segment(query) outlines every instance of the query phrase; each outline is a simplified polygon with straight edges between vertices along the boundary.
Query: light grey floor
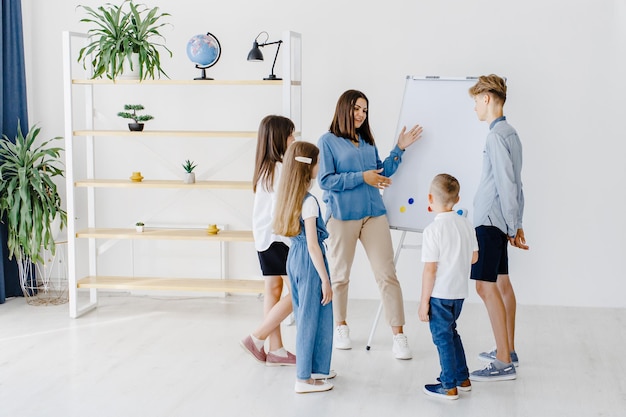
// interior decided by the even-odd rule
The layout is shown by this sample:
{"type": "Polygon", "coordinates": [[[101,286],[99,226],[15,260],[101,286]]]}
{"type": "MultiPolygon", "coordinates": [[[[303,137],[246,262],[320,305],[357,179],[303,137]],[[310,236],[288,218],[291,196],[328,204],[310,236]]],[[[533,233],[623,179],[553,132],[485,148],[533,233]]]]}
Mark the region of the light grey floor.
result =
{"type": "MultiPolygon", "coordinates": [[[[100,298],[98,309],[78,319],[69,319],[67,305],[55,307],[26,306],[23,299],[12,299],[0,307],[0,417],[61,416],[299,416],[460,416],[469,417],[510,416],[626,416],[626,376],[624,358],[626,310],[520,306],[517,349],[521,363],[516,381],[475,383],[472,393],[463,393],[458,401],[446,401],[425,396],[421,391],[423,384],[432,383],[439,372],[437,354],[426,325],[416,319],[417,304],[408,302],[406,332],[415,357],[409,361],[394,360],[390,352],[391,341],[388,327],[381,322],[370,351],[364,349],[379,302],[351,300],[349,312],[354,350],[333,352],[333,367],[339,375],[331,392],[300,395],[293,392],[295,373],[294,368],[268,368],[253,361],[237,344],[257,324],[263,303],[254,297],[202,298],[158,298],[114,294],[100,298]]],[[[466,304],[459,325],[471,370],[484,365],[475,357],[479,351],[491,347],[492,339],[486,313],[480,304],[466,304]]],[[[283,327],[286,347],[294,349],[295,327],[283,327]]]]}

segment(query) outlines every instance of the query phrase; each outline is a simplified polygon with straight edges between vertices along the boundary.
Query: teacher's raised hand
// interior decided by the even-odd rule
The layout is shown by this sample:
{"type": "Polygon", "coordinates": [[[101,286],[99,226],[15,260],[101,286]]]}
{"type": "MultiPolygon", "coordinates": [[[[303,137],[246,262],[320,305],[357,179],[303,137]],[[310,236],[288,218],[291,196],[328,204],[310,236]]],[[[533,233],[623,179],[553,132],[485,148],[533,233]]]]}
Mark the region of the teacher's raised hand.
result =
{"type": "Polygon", "coordinates": [[[405,125],[399,135],[397,143],[398,147],[402,150],[404,150],[415,142],[420,139],[423,129],[420,125],[416,125],[408,131],[407,130],[405,125]]]}

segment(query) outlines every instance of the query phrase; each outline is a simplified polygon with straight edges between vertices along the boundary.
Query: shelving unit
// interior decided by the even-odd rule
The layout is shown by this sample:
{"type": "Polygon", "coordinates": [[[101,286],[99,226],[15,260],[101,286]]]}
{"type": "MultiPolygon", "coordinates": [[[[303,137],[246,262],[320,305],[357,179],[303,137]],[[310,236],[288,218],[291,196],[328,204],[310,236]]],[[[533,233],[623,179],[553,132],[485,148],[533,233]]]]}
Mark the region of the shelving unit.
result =
{"type": "MultiPolygon", "coordinates": [[[[71,32],[63,32],[64,62],[65,138],[68,227],[68,272],[70,317],[75,318],[97,307],[99,290],[179,291],[263,293],[263,279],[237,279],[228,275],[228,244],[253,241],[252,232],[248,230],[221,230],[218,234],[210,235],[202,228],[148,227],[140,234],[133,228],[103,227],[99,221],[96,193],[97,189],[126,190],[147,190],[154,193],[167,189],[176,189],[194,192],[198,190],[241,190],[249,192],[253,189],[250,181],[202,180],[188,185],[179,180],[162,179],[133,182],[128,179],[110,178],[97,178],[95,164],[97,138],[131,137],[140,140],[147,138],[175,138],[183,141],[189,138],[217,140],[255,138],[257,131],[231,130],[150,130],[135,132],[94,128],[94,86],[108,86],[113,89],[122,89],[128,86],[172,86],[184,89],[190,86],[209,89],[213,86],[238,86],[260,88],[281,89],[282,114],[295,122],[298,136],[301,117],[301,35],[293,32],[284,32],[282,38],[285,46],[281,50],[283,64],[282,81],[252,80],[116,80],[100,79],[94,80],[74,77],[76,62],[76,49],[83,45],[88,35],[71,32]],[[218,242],[221,264],[219,277],[194,278],[179,276],[114,276],[99,273],[98,257],[116,242],[125,240],[140,241],[152,240],[218,242]],[[80,291],[89,291],[89,301],[79,300],[80,291]],[[87,173],[84,177],[76,178],[78,164],[87,173]],[[83,109],[75,103],[79,95],[86,105],[83,109]],[[75,129],[78,119],[84,120],[84,126],[75,129]],[[78,190],[84,190],[79,204],[78,190]],[[77,276],[84,270],[83,277],[77,276]]],[[[119,177],[125,177],[128,173],[120,172],[119,177]]],[[[276,109],[269,109],[268,113],[276,113],[276,109]]]]}

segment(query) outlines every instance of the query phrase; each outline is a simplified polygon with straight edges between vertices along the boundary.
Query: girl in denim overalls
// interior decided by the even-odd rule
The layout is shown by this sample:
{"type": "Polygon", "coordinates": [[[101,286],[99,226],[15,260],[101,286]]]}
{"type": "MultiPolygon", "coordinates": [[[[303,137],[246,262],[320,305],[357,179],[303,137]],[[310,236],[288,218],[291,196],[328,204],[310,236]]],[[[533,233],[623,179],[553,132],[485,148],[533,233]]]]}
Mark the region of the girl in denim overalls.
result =
{"type": "Polygon", "coordinates": [[[332,291],[328,267],[323,242],[328,236],[317,200],[309,191],[311,185],[317,174],[319,149],[309,142],[301,141],[292,144],[288,149],[283,159],[283,170],[278,191],[275,221],[274,225],[275,233],[290,237],[292,242],[287,261],[287,271],[292,287],[292,299],[297,328],[296,343],[296,368],[297,376],[295,387],[297,393],[317,392],[330,390],[334,386],[326,380],[337,375],[330,370],[333,332],[332,291]]]}

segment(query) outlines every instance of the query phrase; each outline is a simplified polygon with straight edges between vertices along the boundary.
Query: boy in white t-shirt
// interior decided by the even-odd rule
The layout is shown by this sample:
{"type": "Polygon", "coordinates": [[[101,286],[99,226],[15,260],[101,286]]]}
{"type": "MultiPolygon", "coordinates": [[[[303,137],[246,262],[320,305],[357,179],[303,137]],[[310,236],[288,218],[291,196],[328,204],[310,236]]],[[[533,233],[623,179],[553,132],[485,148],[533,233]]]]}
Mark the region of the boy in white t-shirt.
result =
{"type": "Polygon", "coordinates": [[[456,329],[456,321],[460,315],[464,300],[467,296],[471,265],[478,260],[478,244],[474,228],[469,220],[453,211],[453,207],[459,200],[460,185],[456,178],[447,174],[439,174],[433,179],[428,197],[429,209],[437,214],[434,221],[423,230],[422,251],[422,261],[424,265],[421,301],[418,314],[421,321],[429,321],[433,341],[438,351],[441,368],[438,384],[425,385],[423,390],[425,394],[446,399],[458,399],[458,390],[470,391],[471,387],[464,349],[459,335],[456,329]]]}

